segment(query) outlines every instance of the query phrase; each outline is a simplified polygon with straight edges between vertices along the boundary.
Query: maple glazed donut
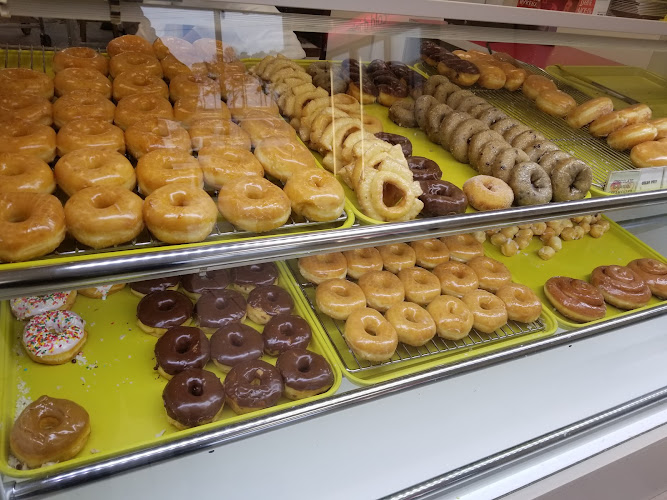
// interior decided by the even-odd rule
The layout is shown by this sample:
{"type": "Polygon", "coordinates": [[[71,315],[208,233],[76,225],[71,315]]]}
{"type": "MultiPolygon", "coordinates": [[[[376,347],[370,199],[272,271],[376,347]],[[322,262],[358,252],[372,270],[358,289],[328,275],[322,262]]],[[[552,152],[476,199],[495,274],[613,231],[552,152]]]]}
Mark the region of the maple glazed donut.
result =
{"type": "Polygon", "coordinates": [[[231,323],[216,330],[210,340],[211,359],[218,368],[227,373],[236,365],[245,361],[250,361],[259,359],[264,354],[264,340],[262,335],[252,327],[241,323],[231,323]]]}
{"type": "Polygon", "coordinates": [[[247,309],[247,302],[241,293],[235,290],[223,290],[205,290],[198,299],[195,305],[195,312],[198,325],[205,333],[212,334],[218,329],[229,324],[243,321],[246,317],[247,309]]]}
{"type": "Polygon", "coordinates": [[[303,348],[293,348],[282,353],[277,359],[276,366],[285,383],[284,394],[289,399],[296,400],[314,396],[325,392],[333,385],[334,379],[333,372],[329,364],[323,356],[309,351],[303,348]]]}
{"type": "Polygon", "coordinates": [[[31,95],[22,95],[0,95],[0,113],[3,121],[9,121],[18,120],[47,126],[52,124],[53,107],[50,100],[42,97],[31,95]]]}
{"type": "Polygon", "coordinates": [[[203,173],[196,159],[185,151],[174,149],[159,149],[148,152],[137,161],[136,174],[139,188],[142,194],[149,195],[157,189],[166,185],[175,183],[187,185],[203,189],[203,173]]]}
{"type": "Polygon", "coordinates": [[[445,243],[450,253],[450,259],[462,262],[466,262],[478,256],[484,256],[484,251],[481,243],[473,236],[469,234],[458,234],[442,237],[440,240],[445,243]]]}
{"type": "Polygon", "coordinates": [[[147,93],[156,94],[164,98],[169,98],[169,89],[166,83],[160,78],[146,71],[140,70],[126,71],[117,76],[113,82],[112,91],[113,99],[118,102],[124,98],[136,94],[147,93]]]}
{"type": "Polygon", "coordinates": [[[169,380],[179,373],[189,369],[203,369],[210,358],[210,348],[208,338],[199,328],[183,326],[179,326],[168,329],[157,341],[154,350],[158,373],[163,377],[169,380]]]}
{"type": "Polygon", "coordinates": [[[345,278],[347,271],[347,262],[343,254],[339,252],[303,257],[298,259],[298,269],[302,276],[309,281],[318,285],[330,279],[340,279],[345,278]]]}
{"type": "Polygon", "coordinates": [[[25,68],[4,68],[0,70],[0,93],[10,95],[36,95],[51,100],[54,94],[54,83],[52,79],[44,73],[25,68]]]}
{"type": "Polygon", "coordinates": [[[463,191],[467,198],[470,205],[474,208],[481,211],[505,209],[510,207],[514,200],[514,194],[511,188],[504,182],[500,179],[485,175],[478,175],[467,180],[463,186],[463,191]]]}
{"type": "Polygon", "coordinates": [[[603,318],[606,313],[606,307],[604,297],[598,288],[584,281],[565,277],[551,277],[544,285],[544,291],[551,304],[564,316],[570,319],[581,323],[595,320],[603,318]]]}
{"type": "Polygon", "coordinates": [[[85,329],[85,321],[76,313],[66,310],[52,310],[32,317],[25,326],[22,338],[23,347],[30,358],[37,363],[55,365],[66,363],[72,360],[79,352],[87,340],[87,333],[85,329]]]}
{"type": "Polygon", "coordinates": [[[474,271],[478,278],[479,288],[494,293],[504,285],[511,283],[512,279],[510,272],[504,264],[489,257],[480,256],[474,258],[467,262],[467,265],[474,271]]]}
{"type": "Polygon", "coordinates": [[[63,156],[68,153],[83,148],[110,149],[115,150],[120,153],[125,153],[125,142],[123,132],[121,129],[105,121],[94,118],[80,118],[82,119],[73,120],[63,125],[58,132],[56,140],[58,155],[63,156]]]}
{"type": "Polygon", "coordinates": [[[236,414],[243,414],[277,405],[284,389],[284,383],[279,371],[273,365],[261,360],[243,361],[232,368],[225,379],[224,386],[225,400],[236,414]]]}
{"type": "Polygon", "coordinates": [[[632,261],[626,266],[646,282],[654,296],[661,298],[667,298],[667,264],[655,259],[647,258],[640,258],[632,261]]]}
{"type": "Polygon", "coordinates": [[[125,140],[128,153],[138,160],[144,155],[149,152],[158,149],[179,149],[183,151],[189,152],[191,148],[191,141],[188,132],[175,121],[153,116],[141,121],[136,122],[125,130],[125,140]]]}
{"type": "Polygon", "coordinates": [[[386,312],[393,304],[402,302],[405,297],[405,291],[402,282],[397,276],[390,272],[386,271],[374,271],[366,273],[359,278],[358,283],[366,298],[368,306],[381,312],[386,312]]]}
{"type": "Polygon", "coordinates": [[[432,301],[427,307],[427,311],[431,316],[435,322],[437,335],[441,338],[451,340],[459,340],[466,337],[469,333],[473,326],[474,318],[472,313],[468,307],[462,300],[456,297],[448,295],[441,295],[432,301]]]}
{"type": "Polygon", "coordinates": [[[610,304],[621,309],[627,310],[634,309],[647,305],[651,297],[651,291],[648,285],[642,278],[629,268],[624,266],[610,265],[612,266],[600,266],[595,268],[591,275],[591,284],[598,288],[604,297],[605,301],[610,304]]]}
{"type": "Polygon", "coordinates": [[[198,160],[201,167],[206,185],[219,189],[228,183],[237,181],[244,178],[253,179],[259,179],[264,177],[264,169],[253,153],[248,150],[229,146],[216,145],[205,147],[199,150],[198,160]]]}
{"type": "Polygon", "coordinates": [[[143,200],[137,195],[123,187],[115,186],[95,186],[82,189],[73,194],[67,201],[64,208],[67,227],[70,234],[78,241],[94,249],[105,248],[130,241],[140,234],[144,226],[142,212],[143,200]]]}
{"type": "Polygon", "coordinates": [[[53,71],[57,73],[67,68],[86,68],[99,71],[102,75],[107,76],[109,72],[109,60],[96,50],[86,47],[69,47],[55,53],[53,59],[53,71]]]}
{"type": "Polygon", "coordinates": [[[140,52],[124,52],[112,57],[109,62],[109,74],[114,79],[124,72],[129,71],[143,71],[160,78],[163,76],[162,67],[156,57],[140,52]]]}
{"type": "Polygon", "coordinates": [[[321,312],[334,319],[341,320],[346,320],[352,312],[366,307],[366,298],[361,288],[356,284],[345,279],[330,279],[319,284],[316,290],[315,299],[317,307],[321,312]]]}
{"type": "Polygon", "coordinates": [[[144,296],[139,302],[137,306],[137,324],[145,332],[158,337],[162,335],[170,328],[178,326],[186,326],[190,324],[193,310],[193,304],[186,296],[178,292],[169,290],[151,292],[144,296]]]}
{"type": "Polygon", "coordinates": [[[491,333],[506,324],[508,319],[507,309],[503,301],[491,293],[484,290],[478,290],[465,294],[461,300],[469,308],[473,315],[473,328],[482,333],[491,333]]]}
{"type": "Polygon", "coordinates": [[[54,160],[56,153],[56,134],[52,127],[17,120],[10,122],[0,122],[0,152],[28,154],[39,158],[48,163],[54,160]]]}
{"type": "Polygon", "coordinates": [[[385,317],[394,328],[397,334],[399,342],[413,346],[422,346],[432,339],[436,333],[436,327],[433,319],[425,309],[416,303],[408,302],[401,302],[390,307],[385,314],[385,317]]]}
{"type": "Polygon", "coordinates": [[[125,156],[115,151],[95,148],[82,148],[62,156],[55,165],[54,172],[56,181],[59,187],[69,196],[82,189],[93,186],[110,187],[122,187],[128,190],[133,190],[136,185],[136,179],[135,170],[125,156]]]}
{"type": "Polygon", "coordinates": [[[414,267],[416,263],[416,257],[415,250],[406,243],[396,243],[377,247],[383,261],[383,265],[386,270],[394,274],[403,269],[414,267]]]}
{"type": "Polygon", "coordinates": [[[398,344],[398,337],[395,329],[376,309],[366,308],[352,312],[346,321],[344,332],[345,340],[355,355],[361,359],[378,362],[387,361],[393,356],[398,344]]]}
{"type": "Polygon", "coordinates": [[[16,153],[0,153],[0,192],[17,192],[21,191],[48,194],[53,192],[56,186],[53,173],[49,165],[42,160],[36,157],[28,155],[16,153]]]}
{"type": "Polygon", "coordinates": [[[566,117],[566,121],[568,125],[574,128],[581,128],[584,126],[613,111],[613,103],[611,99],[607,97],[599,97],[585,102],[570,111],[566,117]]]}
{"type": "Polygon", "coordinates": [[[106,99],[110,99],[112,95],[112,84],[107,77],[96,70],[88,68],[81,68],[71,67],[63,70],[57,73],[53,81],[55,88],[55,92],[56,96],[60,97],[77,90],[85,90],[95,92],[101,95],[106,99]]]}
{"type": "Polygon", "coordinates": [[[124,131],[135,123],[145,120],[150,117],[156,117],[170,120],[174,120],[174,112],[169,101],[158,94],[150,93],[142,93],[125,97],[118,102],[113,115],[113,122],[124,131]]]}
{"type": "Polygon", "coordinates": [[[277,285],[264,285],[262,286],[257,286],[250,291],[247,302],[247,307],[248,319],[256,323],[264,325],[268,323],[272,317],[284,314],[290,314],[294,308],[294,302],[290,294],[284,289],[277,285]]]}
{"type": "Polygon", "coordinates": [[[226,183],[221,189],[218,196],[218,207],[223,217],[237,228],[247,231],[256,232],[265,232],[280,227],[289,219],[291,212],[291,207],[289,199],[283,190],[266,179],[262,178],[247,180],[243,179],[233,182],[226,183]]]}
{"type": "Polygon", "coordinates": [[[295,214],[305,218],[310,221],[334,221],[343,213],[345,202],[345,195],[342,185],[331,173],[320,169],[310,169],[308,170],[297,170],[284,185],[284,191],[290,200],[292,209],[295,214]]]}
{"type": "Polygon", "coordinates": [[[41,396],[35,401],[29,404],[20,414],[13,425],[9,437],[9,443],[12,454],[22,463],[31,468],[37,468],[49,463],[64,462],[74,457],[84,448],[90,434],[90,417],[84,408],[69,400],[41,396]]]}
{"type": "Polygon", "coordinates": [[[416,265],[426,269],[433,269],[438,265],[449,261],[450,253],[446,244],[437,238],[430,239],[420,240],[409,243],[414,250],[416,258],[416,265]]]}
{"type": "Polygon", "coordinates": [[[347,275],[353,279],[358,279],[365,273],[373,271],[381,271],[383,268],[383,263],[382,258],[378,250],[373,247],[367,247],[343,252],[347,263],[347,275]]]}
{"type": "Polygon", "coordinates": [[[279,314],[271,318],[266,324],[262,333],[264,340],[264,347],[265,353],[271,356],[277,356],[286,351],[295,348],[299,348],[306,349],[310,343],[312,338],[312,333],[311,328],[307,321],[299,316],[288,314],[279,314]]]}
{"type": "Polygon", "coordinates": [[[206,370],[200,369],[189,369],[176,374],[166,385],[162,393],[163,402],[167,415],[167,419],[171,425],[181,430],[213,422],[223,409],[225,398],[223,386],[218,376],[206,370]]]}
{"type": "Polygon", "coordinates": [[[530,323],[537,320],[540,316],[542,311],[542,304],[536,294],[527,286],[515,283],[509,283],[500,287],[496,292],[497,297],[504,301],[507,311],[509,320],[518,321],[524,323],[530,323]]]}
{"type": "Polygon", "coordinates": [[[94,118],[108,122],[113,122],[116,110],[116,106],[111,101],[95,91],[87,90],[74,90],[58,98],[53,105],[53,121],[56,128],[61,128],[67,123],[74,120],[85,118],[94,118]]]}
{"type": "Polygon", "coordinates": [[[64,211],[60,201],[53,195],[47,194],[23,192],[5,193],[0,192],[0,260],[8,262],[26,261],[49,253],[55,250],[65,238],[66,231],[64,211]]]}
{"type": "Polygon", "coordinates": [[[31,296],[16,298],[10,300],[10,307],[13,315],[20,320],[24,320],[49,311],[60,310],[69,310],[74,304],[77,293],[76,291],[66,291],[64,292],[56,292],[45,295],[37,296],[31,296]]]}
{"type": "Polygon", "coordinates": [[[439,279],[432,273],[424,269],[417,267],[413,267],[400,270],[397,275],[404,287],[406,301],[415,303],[421,306],[426,305],[441,294],[441,285],[439,279]]]}

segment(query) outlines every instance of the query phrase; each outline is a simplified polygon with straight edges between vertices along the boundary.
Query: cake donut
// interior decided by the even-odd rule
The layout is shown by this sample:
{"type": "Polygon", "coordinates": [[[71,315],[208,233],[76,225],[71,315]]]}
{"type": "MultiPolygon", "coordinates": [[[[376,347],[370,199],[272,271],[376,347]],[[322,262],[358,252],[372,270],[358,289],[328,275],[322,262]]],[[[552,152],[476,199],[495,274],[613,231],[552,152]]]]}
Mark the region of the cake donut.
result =
{"type": "Polygon", "coordinates": [[[403,302],[405,295],[405,291],[402,282],[397,276],[390,272],[386,271],[374,271],[366,273],[359,278],[358,283],[364,294],[368,305],[370,307],[384,313],[394,304],[403,302]]]}
{"type": "Polygon", "coordinates": [[[178,292],[169,290],[151,292],[141,299],[137,306],[137,324],[145,332],[158,337],[165,333],[169,328],[177,326],[186,326],[190,324],[193,310],[193,305],[189,299],[184,295],[178,292]]]}
{"type": "Polygon", "coordinates": [[[73,312],[64,310],[52,310],[32,317],[25,326],[22,337],[22,344],[29,357],[35,362],[50,365],[56,365],[69,362],[77,355],[87,340],[87,333],[85,329],[85,322],[80,316],[73,312]]]}
{"type": "Polygon", "coordinates": [[[466,337],[469,333],[473,326],[474,318],[472,313],[462,300],[456,297],[449,295],[441,295],[432,301],[427,307],[427,311],[431,316],[435,322],[437,335],[441,338],[451,340],[459,340],[466,337]]]}
{"type": "Polygon", "coordinates": [[[210,358],[210,351],[209,342],[206,336],[199,328],[183,326],[169,328],[156,342],[154,352],[157,364],[157,370],[160,375],[168,380],[178,373],[191,369],[203,369],[210,358]]]}
{"type": "Polygon", "coordinates": [[[366,298],[361,288],[356,284],[345,279],[331,279],[324,282],[317,286],[315,296],[316,306],[321,312],[334,319],[341,320],[346,320],[349,315],[355,310],[366,308],[366,298]]]}
{"type": "Polygon", "coordinates": [[[263,355],[264,349],[264,340],[261,334],[253,328],[242,323],[232,323],[217,329],[210,339],[211,358],[215,365],[227,374],[236,365],[243,362],[257,360],[263,355]]]}
{"type": "Polygon", "coordinates": [[[425,306],[441,294],[441,285],[439,279],[432,273],[419,267],[403,269],[396,274],[404,286],[406,301],[415,303],[421,306],[425,306]]]}
{"type": "Polygon", "coordinates": [[[467,180],[463,186],[463,191],[467,198],[470,205],[474,208],[481,211],[505,209],[510,207],[514,200],[514,194],[511,188],[504,182],[500,179],[486,175],[478,175],[467,180]]]}
{"type": "Polygon", "coordinates": [[[546,296],[552,305],[562,314],[568,318],[581,323],[595,320],[603,318],[606,313],[606,307],[604,297],[598,288],[584,281],[565,277],[552,277],[544,284],[544,291],[546,296]]]}
{"type": "Polygon", "coordinates": [[[304,278],[313,283],[318,285],[330,279],[340,279],[345,278],[347,271],[347,262],[345,256],[338,251],[333,253],[316,255],[312,256],[304,257],[298,259],[298,267],[299,271],[304,278]]]}
{"type": "Polygon", "coordinates": [[[255,287],[260,286],[275,285],[278,279],[278,271],[275,263],[264,263],[260,264],[253,264],[246,266],[242,266],[232,269],[230,273],[231,278],[234,288],[246,294],[253,290],[255,287]]]}
{"type": "Polygon", "coordinates": [[[198,326],[206,333],[210,334],[214,332],[218,329],[231,323],[237,323],[242,321],[246,318],[247,310],[247,304],[245,299],[240,292],[233,290],[224,290],[204,290],[195,305],[195,310],[198,326]]]}
{"type": "Polygon", "coordinates": [[[373,271],[381,271],[383,268],[383,263],[382,258],[378,250],[374,247],[367,247],[343,252],[347,263],[347,275],[353,279],[358,279],[365,273],[373,271]]]}
{"type": "Polygon", "coordinates": [[[600,290],[606,302],[621,309],[627,310],[634,309],[647,305],[652,295],[649,287],[643,279],[628,267],[612,265],[610,266],[599,266],[594,269],[590,279],[591,283],[600,290]]]}
{"type": "Polygon", "coordinates": [[[169,290],[174,291],[178,288],[180,281],[180,276],[169,276],[171,277],[166,277],[140,281],[131,283],[130,285],[130,289],[133,294],[139,297],[143,297],[153,292],[169,290]]]}
{"type": "Polygon", "coordinates": [[[264,341],[264,349],[265,353],[271,356],[277,356],[286,351],[293,348],[299,348],[306,349],[310,343],[312,338],[312,333],[311,328],[306,320],[298,316],[290,314],[279,314],[271,318],[265,326],[262,334],[264,341]]]}
{"type": "Polygon", "coordinates": [[[278,315],[291,313],[294,308],[294,301],[288,292],[279,286],[275,285],[266,285],[262,286],[257,286],[250,291],[247,301],[247,311],[248,319],[262,325],[268,323],[271,318],[278,315]]]}
{"type": "Polygon", "coordinates": [[[398,341],[411,346],[422,346],[432,339],[436,333],[436,326],[434,321],[427,311],[418,304],[411,302],[402,302],[393,305],[386,311],[385,318],[394,328],[398,337],[398,341]]]}
{"type": "Polygon", "coordinates": [[[643,258],[631,261],[627,266],[637,275],[645,281],[649,287],[653,295],[660,298],[667,298],[667,264],[657,260],[649,258],[643,258]]]}
{"type": "Polygon", "coordinates": [[[32,296],[10,299],[10,307],[13,314],[18,320],[25,320],[37,315],[56,310],[69,310],[74,304],[77,293],[76,291],[67,291],[63,292],[55,292],[50,294],[39,296],[32,296]]]}
{"type": "Polygon", "coordinates": [[[276,366],[284,381],[284,395],[289,399],[296,400],[314,396],[325,392],[333,385],[334,379],[333,372],[329,364],[323,356],[309,351],[303,348],[293,348],[281,353],[277,360],[276,366]]]}
{"type": "Polygon", "coordinates": [[[398,344],[398,338],[395,328],[376,309],[366,308],[352,312],[345,323],[344,336],[349,347],[358,358],[374,362],[388,361],[393,355],[398,344]]]}
{"type": "Polygon", "coordinates": [[[504,302],[507,309],[508,317],[511,320],[526,323],[530,323],[537,320],[540,316],[542,311],[542,304],[536,294],[527,286],[515,283],[509,283],[500,287],[496,292],[496,296],[504,302]]]}
{"type": "Polygon", "coordinates": [[[461,300],[469,308],[473,315],[473,328],[482,333],[491,333],[503,326],[507,323],[508,317],[507,310],[504,302],[496,296],[484,290],[478,290],[465,294],[461,300]]]}
{"type": "Polygon", "coordinates": [[[273,366],[263,360],[248,360],[235,365],[226,376],[224,386],[225,400],[236,414],[245,414],[253,411],[270,407],[277,404],[284,390],[284,383],[279,371],[273,366]]]}
{"type": "Polygon", "coordinates": [[[198,300],[205,291],[212,290],[216,291],[225,289],[231,283],[229,271],[226,269],[220,269],[218,270],[210,270],[181,276],[181,284],[183,289],[183,293],[193,300],[198,300]]]}
{"type": "Polygon", "coordinates": [[[166,384],[162,396],[169,423],[181,430],[213,422],[223,409],[225,398],[223,386],[218,377],[211,372],[201,369],[188,369],[177,374],[166,384]]]}
{"type": "Polygon", "coordinates": [[[478,277],[472,269],[463,263],[459,262],[451,261],[439,265],[434,268],[432,272],[440,281],[442,293],[445,294],[460,297],[477,289],[479,285],[478,277]]]}

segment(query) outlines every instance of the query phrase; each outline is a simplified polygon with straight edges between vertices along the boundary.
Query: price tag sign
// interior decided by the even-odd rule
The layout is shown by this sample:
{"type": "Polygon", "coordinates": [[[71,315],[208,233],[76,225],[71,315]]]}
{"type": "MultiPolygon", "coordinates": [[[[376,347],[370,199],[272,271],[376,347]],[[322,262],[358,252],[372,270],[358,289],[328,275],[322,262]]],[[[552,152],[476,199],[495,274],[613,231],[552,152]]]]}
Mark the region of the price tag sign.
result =
{"type": "Polygon", "coordinates": [[[653,168],[647,168],[635,170],[617,171],[610,172],[605,187],[605,191],[612,194],[625,194],[650,191],[662,189],[667,189],[667,176],[665,167],[657,167],[653,168]]]}

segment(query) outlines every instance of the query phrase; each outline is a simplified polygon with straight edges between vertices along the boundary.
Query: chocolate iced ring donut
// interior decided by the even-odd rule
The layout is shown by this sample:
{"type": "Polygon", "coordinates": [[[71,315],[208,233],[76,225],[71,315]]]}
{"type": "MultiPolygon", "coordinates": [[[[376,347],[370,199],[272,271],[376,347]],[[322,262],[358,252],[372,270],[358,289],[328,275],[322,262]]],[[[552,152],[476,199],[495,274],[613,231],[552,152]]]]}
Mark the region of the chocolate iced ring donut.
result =
{"type": "Polygon", "coordinates": [[[509,118],[506,114],[497,108],[493,107],[489,108],[479,114],[476,118],[484,123],[489,127],[492,128],[493,125],[500,121],[509,118]]]}
{"type": "Polygon", "coordinates": [[[469,164],[475,169],[477,170],[476,163],[480,156],[482,149],[486,143],[495,140],[504,142],[504,139],[497,133],[486,128],[486,129],[473,134],[470,139],[468,145],[468,152],[467,150],[469,164]]]}
{"type": "Polygon", "coordinates": [[[193,300],[198,300],[202,293],[207,290],[221,290],[226,288],[230,283],[229,271],[225,269],[218,270],[206,271],[203,273],[197,273],[181,276],[181,283],[184,293],[193,300]]]}
{"type": "Polygon", "coordinates": [[[469,96],[459,101],[458,107],[455,109],[458,111],[465,112],[469,113],[470,109],[474,106],[482,104],[488,105],[488,102],[484,99],[480,97],[473,95],[474,96],[469,96]]]}
{"type": "Polygon", "coordinates": [[[307,321],[299,316],[288,314],[281,314],[271,318],[264,328],[263,333],[265,353],[271,356],[277,356],[289,349],[294,348],[307,348],[312,338],[312,333],[311,328],[307,321]]]}
{"type": "Polygon", "coordinates": [[[471,91],[467,90],[458,90],[449,95],[447,99],[446,104],[453,109],[458,110],[458,106],[465,98],[470,97],[475,95],[471,91]]]}
{"type": "Polygon", "coordinates": [[[537,162],[547,173],[547,174],[551,175],[551,172],[558,162],[571,158],[571,155],[559,149],[555,150],[544,153],[537,162]]]}
{"type": "Polygon", "coordinates": [[[135,295],[142,297],[154,292],[168,290],[176,290],[180,282],[181,276],[170,276],[172,277],[167,277],[141,281],[132,283],[130,285],[131,292],[135,295]]]}
{"type": "Polygon", "coordinates": [[[444,118],[438,131],[435,142],[441,144],[448,152],[450,149],[449,138],[450,138],[454,130],[456,130],[462,123],[470,118],[468,114],[456,111],[453,111],[444,118]]]}
{"type": "Polygon", "coordinates": [[[457,161],[466,164],[469,162],[469,157],[468,153],[469,149],[469,143],[473,135],[483,131],[488,130],[488,127],[478,120],[473,118],[462,122],[451,134],[448,139],[449,148],[451,153],[457,161]]]}
{"type": "Polygon", "coordinates": [[[229,324],[241,322],[246,316],[247,305],[245,299],[241,293],[237,291],[224,289],[222,290],[207,290],[202,293],[195,306],[195,311],[199,327],[207,333],[212,333],[219,328],[229,324]]]}
{"type": "Polygon", "coordinates": [[[206,336],[199,328],[182,326],[171,328],[157,340],[154,350],[157,364],[157,371],[162,377],[169,379],[181,372],[190,369],[203,369],[210,358],[209,342],[206,336]]]}
{"type": "Polygon", "coordinates": [[[415,100],[415,119],[419,128],[424,131],[426,130],[427,121],[429,112],[431,108],[439,104],[440,104],[433,96],[429,95],[423,95],[415,100]]]}
{"type": "Polygon", "coordinates": [[[415,115],[415,105],[414,101],[408,100],[400,100],[392,105],[389,110],[389,117],[391,121],[402,127],[409,128],[414,128],[418,126],[415,115]]]}
{"type": "Polygon", "coordinates": [[[413,175],[413,179],[417,181],[436,180],[442,178],[442,171],[436,162],[428,158],[417,156],[412,156],[407,158],[408,166],[413,175]]]}
{"type": "Polygon", "coordinates": [[[264,348],[264,340],[261,334],[256,330],[249,326],[242,323],[232,323],[218,329],[212,336],[210,340],[210,356],[215,365],[225,373],[229,372],[233,367],[242,362],[256,360],[260,358],[263,354],[264,348]]]}
{"type": "Polygon", "coordinates": [[[437,104],[430,109],[427,116],[426,131],[427,135],[432,142],[439,143],[438,135],[441,125],[446,118],[454,112],[453,109],[445,104],[437,104]]]}
{"type": "Polygon", "coordinates": [[[334,379],[333,371],[324,357],[301,348],[294,348],[282,353],[277,359],[276,366],[284,381],[285,386],[284,393],[287,398],[296,400],[317,395],[326,391],[333,385],[334,379]]]}
{"type": "Polygon", "coordinates": [[[169,290],[164,290],[150,293],[141,299],[137,306],[137,322],[140,328],[151,335],[160,336],[166,332],[169,328],[177,326],[185,326],[190,323],[193,310],[192,302],[184,295],[178,292],[169,290]]]}
{"type": "Polygon", "coordinates": [[[225,401],[225,395],[222,384],[217,376],[211,372],[201,369],[190,369],[181,372],[176,375],[168,382],[163,391],[162,397],[168,420],[173,425],[180,430],[209,423],[215,419],[222,409],[225,401]]]}
{"type": "Polygon", "coordinates": [[[278,272],[274,263],[263,263],[261,264],[254,264],[247,266],[238,267],[231,270],[231,279],[236,289],[244,293],[248,293],[257,286],[272,285],[276,283],[278,276],[278,272]]]}
{"type": "Polygon", "coordinates": [[[525,162],[516,165],[512,170],[510,174],[508,183],[514,193],[514,199],[517,205],[533,205],[544,204],[550,202],[552,198],[552,187],[550,177],[537,163],[531,162],[525,162]]]}
{"type": "Polygon", "coordinates": [[[279,371],[273,365],[261,360],[241,362],[232,368],[225,379],[224,388],[226,400],[235,413],[242,414],[273,406],[277,404],[283,392],[284,384],[279,371]]]}
{"type": "Polygon", "coordinates": [[[430,180],[426,181],[420,181],[420,185],[424,193],[418,197],[424,203],[423,214],[436,216],[451,215],[465,212],[468,205],[467,198],[461,189],[449,182],[441,180],[430,180]]]}
{"type": "Polygon", "coordinates": [[[407,137],[396,134],[385,132],[379,132],[374,134],[377,138],[383,141],[393,145],[400,145],[403,153],[406,158],[412,155],[412,143],[407,137]]]}
{"type": "Polygon", "coordinates": [[[248,318],[258,324],[266,324],[271,318],[280,314],[287,314],[291,313],[294,307],[294,301],[288,292],[279,286],[273,285],[255,287],[250,293],[248,297],[247,306],[248,318]]]}
{"type": "Polygon", "coordinates": [[[586,195],[592,184],[592,168],[580,160],[575,158],[558,161],[550,174],[553,187],[553,201],[563,201],[583,199],[586,195]]]}
{"type": "Polygon", "coordinates": [[[518,135],[510,142],[512,146],[517,148],[523,150],[529,145],[534,142],[540,140],[544,140],[544,137],[540,134],[532,130],[528,130],[518,135]]]}
{"type": "Polygon", "coordinates": [[[540,159],[549,151],[555,151],[559,149],[555,144],[550,141],[546,140],[535,140],[530,143],[522,148],[529,158],[531,162],[539,163],[540,159]]]}
{"type": "Polygon", "coordinates": [[[428,78],[423,88],[423,94],[429,96],[433,96],[436,90],[436,88],[442,84],[451,84],[450,80],[446,77],[441,75],[435,75],[428,78]]]}
{"type": "Polygon", "coordinates": [[[508,182],[511,171],[516,165],[529,161],[528,156],[522,150],[515,148],[508,148],[498,154],[492,166],[491,175],[504,181],[504,182],[508,182]]]}
{"type": "Polygon", "coordinates": [[[493,165],[497,156],[503,151],[510,147],[504,139],[493,139],[483,145],[479,152],[474,156],[469,156],[470,165],[482,175],[491,175],[493,165]]]}

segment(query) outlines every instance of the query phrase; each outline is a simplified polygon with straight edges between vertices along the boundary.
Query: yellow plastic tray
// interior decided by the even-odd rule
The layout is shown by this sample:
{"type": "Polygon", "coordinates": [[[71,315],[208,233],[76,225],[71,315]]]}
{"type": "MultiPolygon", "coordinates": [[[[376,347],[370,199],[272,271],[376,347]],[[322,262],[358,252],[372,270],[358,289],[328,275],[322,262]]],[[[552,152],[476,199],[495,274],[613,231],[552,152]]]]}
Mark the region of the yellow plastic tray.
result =
{"type": "Polygon", "coordinates": [[[607,313],[603,319],[585,323],[576,323],[566,318],[554,309],[546,297],[543,290],[544,283],[550,278],[556,276],[564,276],[588,281],[594,268],[603,265],[627,265],[630,261],[640,258],[652,258],[665,262],[664,257],[614,222],[610,221],[610,230],[598,239],[588,236],[576,241],[564,241],[562,249],[550,260],[542,260],[536,253],[542,245],[538,238],[534,237],[531,245],[514,257],[505,257],[497,248],[487,241],[485,245],[485,254],[502,262],[509,268],[515,280],[528,286],[536,292],[544,304],[553,314],[561,325],[567,328],[576,328],[597,323],[618,316],[653,307],[665,302],[653,297],[647,306],[631,311],[623,311],[607,304],[607,313]]]}
{"type": "MultiPolygon", "coordinates": [[[[161,396],[167,381],[154,371],[155,361],[153,350],[157,338],[142,332],[136,324],[136,309],[139,299],[126,288],[108,297],[105,301],[78,296],[73,310],[86,320],[89,337],[83,351],[86,362],[51,366],[34,363],[24,354],[19,339],[24,324],[13,318],[7,302],[0,304],[0,393],[2,404],[0,427],[0,472],[12,477],[24,478],[41,476],[100,461],[106,458],[219,428],[247,419],[253,418],[333,395],[341,384],[341,374],[322,341],[318,325],[313,323],[312,317],[290,283],[292,278],[283,265],[279,262],[280,277],[278,283],[290,292],[295,300],[295,312],[310,322],[314,333],[309,349],[325,356],[332,367],[335,379],[332,387],[324,394],[294,402],[284,398],[274,407],[239,416],[226,406],[220,419],[213,423],[182,431],[177,430],[167,422],[161,396]],[[82,405],[90,413],[92,430],[90,438],[83,451],[75,458],[65,462],[32,470],[17,470],[9,466],[9,450],[8,437],[14,418],[18,400],[26,396],[34,400],[43,394],[72,400],[82,405]]],[[[206,367],[224,379],[224,375],[210,362],[206,367]]],[[[275,365],[276,357],[262,356],[264,360],[275,365]]],[[[250,325],[259,330],[262,326],[246,321],[250,325]]]]}

